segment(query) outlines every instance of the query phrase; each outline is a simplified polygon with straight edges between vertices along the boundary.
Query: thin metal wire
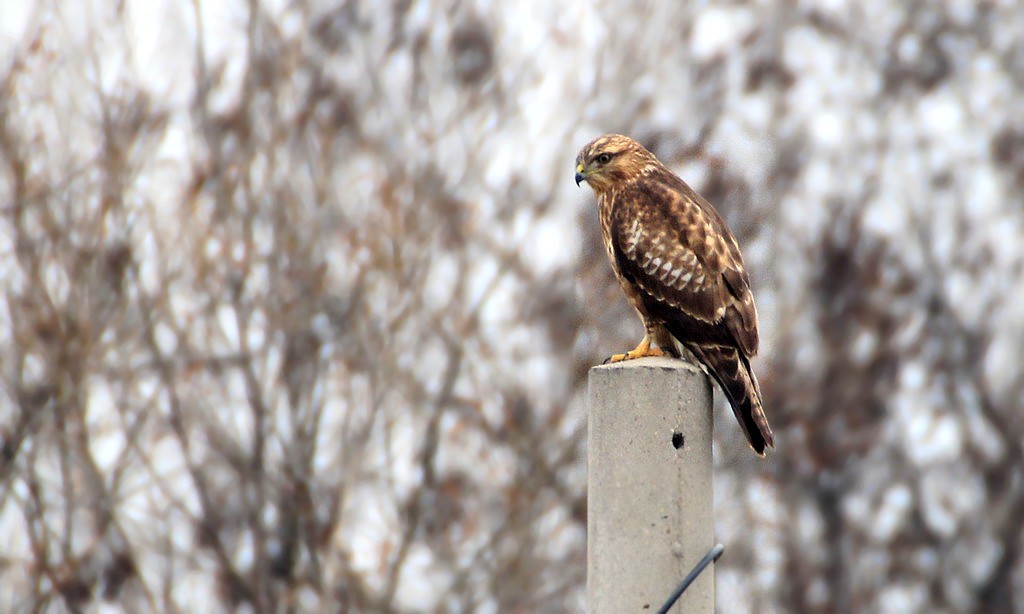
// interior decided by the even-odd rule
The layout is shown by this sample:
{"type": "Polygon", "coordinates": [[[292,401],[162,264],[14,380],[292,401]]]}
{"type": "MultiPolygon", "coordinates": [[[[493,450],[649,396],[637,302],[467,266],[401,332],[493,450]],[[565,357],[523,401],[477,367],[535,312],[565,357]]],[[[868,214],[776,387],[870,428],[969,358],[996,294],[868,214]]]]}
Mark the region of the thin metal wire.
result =
{"type": "Polygon", "coordinates": [[[716,544],[697,564],[682,581],[672,594],[659,610],[657,614],[667,614],[689,586],[703,571],[706,567],[720,558],[724,552],[724,546],[721,544],[716,544]]]}

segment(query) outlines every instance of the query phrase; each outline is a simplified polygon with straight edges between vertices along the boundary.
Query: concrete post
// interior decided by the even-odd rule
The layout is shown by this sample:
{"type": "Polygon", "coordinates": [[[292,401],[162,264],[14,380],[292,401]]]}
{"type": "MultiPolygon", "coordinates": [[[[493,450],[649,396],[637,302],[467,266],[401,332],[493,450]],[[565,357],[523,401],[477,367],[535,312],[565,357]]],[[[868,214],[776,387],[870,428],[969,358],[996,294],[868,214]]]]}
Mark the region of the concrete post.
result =
{"type": "MultiPolygon", "coordinates": [[[[589,375],[588,476],[588,556],[587,595],[589,614],[656,613],[685,575],[715,545],[712,512],[712,390],[708,377],[687,362],[665,358],[647,358],[591,368],[589,375]]],[[[670,611],[704,614],[714,613],[713,566],[709,566],[670,611]]]]}

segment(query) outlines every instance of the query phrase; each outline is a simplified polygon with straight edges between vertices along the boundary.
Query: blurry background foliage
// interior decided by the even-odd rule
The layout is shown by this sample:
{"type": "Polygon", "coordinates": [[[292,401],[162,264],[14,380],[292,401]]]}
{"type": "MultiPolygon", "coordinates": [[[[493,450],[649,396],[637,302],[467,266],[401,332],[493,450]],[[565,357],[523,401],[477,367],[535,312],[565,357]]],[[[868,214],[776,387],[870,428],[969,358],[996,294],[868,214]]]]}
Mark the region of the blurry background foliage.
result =
{"type": "Polygon", "coordinates": [[[1024,382],[1020,361],[1024,330],[1024,10],[1013,0],[602,2],[395,0],[4,1],[0,3],[0,605],[2,611],[561,612],[585,608],[585,385],[587,368],[639,339],[640,327],[615,286],[601,248],[592,194],[572,185],[575,150],[601,132],[619,131],[640,139],[718,207],[742,243],[762,317],[763,349],[756,363],[780,446],[765,462],[748,451],[728,412],[718,411],[715,520],[727,553],[717,567],[718,603],[722,612],[1024,612],[1024,382]]]}

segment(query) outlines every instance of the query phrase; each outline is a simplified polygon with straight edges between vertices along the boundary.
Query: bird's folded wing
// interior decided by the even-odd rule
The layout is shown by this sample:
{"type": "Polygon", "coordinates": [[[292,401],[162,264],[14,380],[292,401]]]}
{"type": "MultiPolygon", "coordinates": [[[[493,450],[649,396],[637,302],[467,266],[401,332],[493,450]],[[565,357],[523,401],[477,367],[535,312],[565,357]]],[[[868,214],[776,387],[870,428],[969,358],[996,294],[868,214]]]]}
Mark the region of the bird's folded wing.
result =
{"type": "Polygon", "coordinates": [[[703,323],[711,336],[720,339],[726,334],[750,357],[756,353],[758,343],[757,318],[748,280],[735,241],[721,220],[709,205],[702,206],[696,193],[660,186],[620,193],[612,225],[612,238],[620,268],[627,277],[632,279],[643,293],[660,304],[659,315],[664,318],[674,315],[693,320],[698,327],[703,323]]]}

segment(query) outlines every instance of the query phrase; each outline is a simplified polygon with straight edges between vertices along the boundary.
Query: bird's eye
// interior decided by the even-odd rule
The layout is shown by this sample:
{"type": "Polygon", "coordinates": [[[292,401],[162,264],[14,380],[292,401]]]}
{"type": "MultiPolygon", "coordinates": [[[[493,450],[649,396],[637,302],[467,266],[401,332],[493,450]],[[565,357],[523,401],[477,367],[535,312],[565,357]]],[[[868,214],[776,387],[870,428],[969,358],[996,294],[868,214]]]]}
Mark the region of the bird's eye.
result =
{"type": "Polygon", "coordinates": [[[608,153],[603,153],[598,155],[595,159],[599,164],[606,164],[610,161],[612,156],[608,153]]]}

